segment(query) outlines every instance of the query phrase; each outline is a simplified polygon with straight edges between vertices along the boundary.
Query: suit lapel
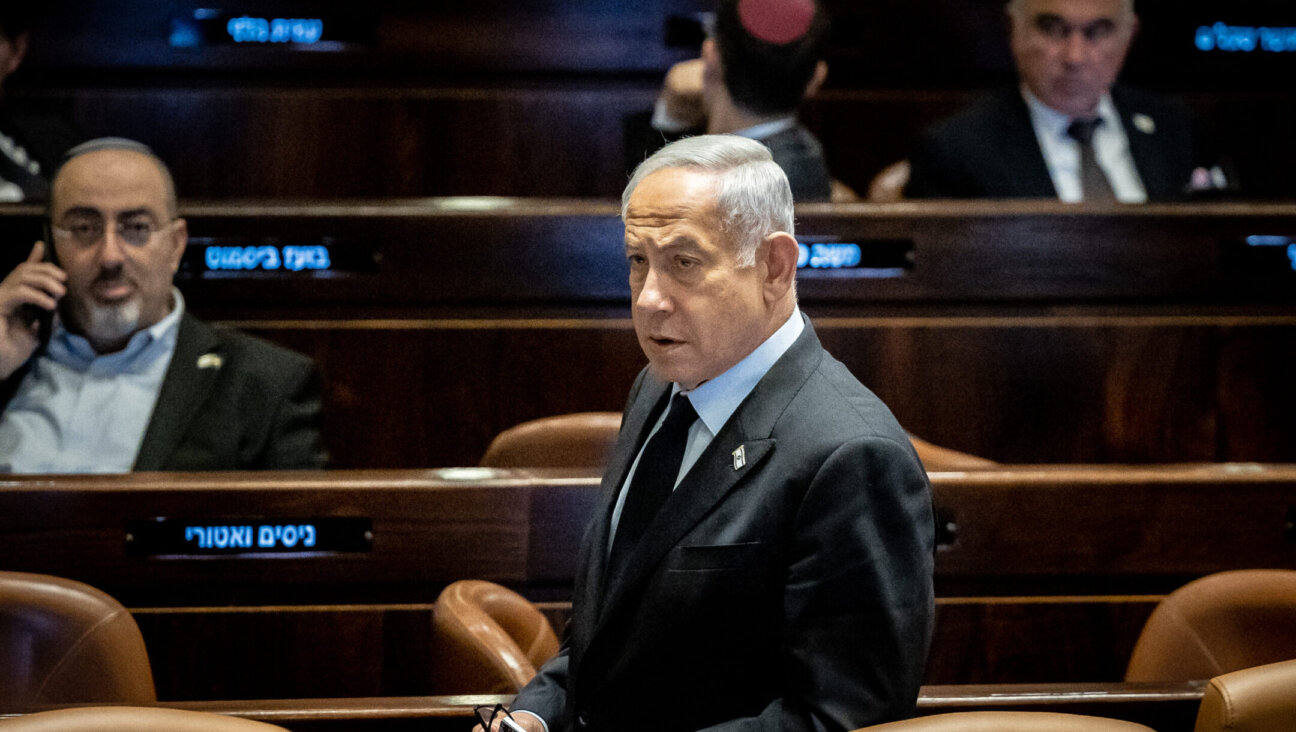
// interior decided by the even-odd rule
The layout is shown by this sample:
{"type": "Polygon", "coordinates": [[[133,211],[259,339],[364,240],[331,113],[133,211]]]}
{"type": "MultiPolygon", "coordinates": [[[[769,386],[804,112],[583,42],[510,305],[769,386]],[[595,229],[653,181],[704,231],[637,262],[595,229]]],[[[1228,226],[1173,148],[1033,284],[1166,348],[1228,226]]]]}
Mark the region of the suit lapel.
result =
{"type": "Polygon", "coordinates": [[[1161,137],[1157,135],[1156,120],[1130,101],[1120,88],[1112,88],[1113,101],[1121,120],[1135,167],[1150,201],[1173,194],[1173,184],[1167,177],[1168,168],[1161,137]]]}
{"type": "Polygon", "coordinates": [[[1018,196],[1029,197],[1056,197],[1056,191],[1031,121],[1029,109],[1019,90],[1013,89],[1000,108],[1003,112],[999,120],[1002,131],[1001,139],[1006,143],[997,152],[1003,174],[1018,196]]]}
{"type": "MultiPolygon", "coordinates": [[[[656,570],[663,558],[731,491],[741,482],[756,475],[777,444],[771,436],[775,423],[822,358],[823,352],[808,320],[805,329],[799,338],[762,379],[726,423],[666,502],[618,575],[606,578],[600,625],[605,622],[656,570]],[[737,460],[734,454],[741,447],[743,459],[737,460]]],[[[608,518],[604,522],[602,547],[605,551],[608,518]]],[[[594,557],[601,572],[604,557],[594,557]]],[[[662,393],[668,386],[662,385],[655,393],[662,393]]],[[[624,480],[624,469],[619,477],[624,480]]]]}
{"type": "Polygon", "coordinates": [[[182,318],[177,336],[176,347],[164,378],[134,466],[135,471],[160,470],[173,452],[195,416],[204,404],[220,372],[223,362],[219,349],[219,341],[213,329],[185,313],[182,318]]]}

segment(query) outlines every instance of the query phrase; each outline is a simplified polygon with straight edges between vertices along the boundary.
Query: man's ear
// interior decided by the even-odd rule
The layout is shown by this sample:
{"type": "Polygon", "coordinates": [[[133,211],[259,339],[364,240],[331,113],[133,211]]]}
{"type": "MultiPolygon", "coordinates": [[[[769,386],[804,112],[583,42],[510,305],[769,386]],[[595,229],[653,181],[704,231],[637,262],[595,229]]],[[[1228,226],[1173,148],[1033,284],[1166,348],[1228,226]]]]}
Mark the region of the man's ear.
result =
{"type": "Polygon", "coordinates": [[[828,73],[828,63],[824,60],[819,60],[816,65],[814,72],[811,78],[807,83],[802,99],[811,97],[818,92],[825,81],[828,73]]]}
{"type": "Polygon", "coordinates": [[[766,270],[764,284],[766,302],[775,303],[787,296],[794,286],[796,267],[799,256],[799,247],[795,237],[785,232],[776,232],[766,237],[762,247],[766,250],[765,259],[766,270]]]}
{"type": "Polygon", "coordinates": [[[187,246],[188,235],[187,230],[187,222],[181,218],[177,218],[173,223],[170,242],[173,248],[170,261],[171,267],[171,272],[173,276],[177,272],[187,246]]]}

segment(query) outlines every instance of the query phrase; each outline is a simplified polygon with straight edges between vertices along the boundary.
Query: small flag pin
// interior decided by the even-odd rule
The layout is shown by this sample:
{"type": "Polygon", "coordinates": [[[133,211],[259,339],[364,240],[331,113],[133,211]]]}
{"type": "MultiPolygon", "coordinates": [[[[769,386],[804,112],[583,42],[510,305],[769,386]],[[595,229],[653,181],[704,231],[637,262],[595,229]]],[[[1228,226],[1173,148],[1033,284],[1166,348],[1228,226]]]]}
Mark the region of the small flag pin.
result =
{"type": "Polygon", "coordinates": [[[200,369],[212,368],[219,369],[223,364],[223,359],[219,355],[212,353],[207,353],[200,356],[197,361],[197,367],[200,369]]]}
{"type": "Polygon", "coordinates": [[[741,445],[732,452],[733,460],[733,466],[734,470],[739,470],[746,465],[745,446],[741,445]]]}
{"type": "Polygon", "coordinates": [[[1156,130],[1156,124],[1152,117],[1142,113],[1134,114],[1132,118],[1135,127],[1140,131],[1146,134],[1153,134],[1156,130]]]}

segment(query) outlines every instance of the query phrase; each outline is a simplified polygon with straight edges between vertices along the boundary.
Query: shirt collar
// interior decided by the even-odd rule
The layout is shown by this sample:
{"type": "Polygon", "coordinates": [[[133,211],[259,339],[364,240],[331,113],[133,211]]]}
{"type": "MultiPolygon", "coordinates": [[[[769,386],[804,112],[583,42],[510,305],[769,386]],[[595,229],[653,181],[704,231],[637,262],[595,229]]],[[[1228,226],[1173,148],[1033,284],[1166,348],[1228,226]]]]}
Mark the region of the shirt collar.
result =
{"type": "Polygon", "coordinates": [[[120,371],[126,371],[149,350],[151,345],[171,339],[177,329],[177,325],[185,309],[184,299],[179,290],[172,286],[173,307],[170,313],[153,325],[134,333],[123,350],[110,354],[98,354],[85,337],[67,331],[61,317],[55,317],[47,352],[48,356],[57,362],[83,369],[95,363],[120,371]]]}
{"type": "MultiPolygon", "coordinates": [[[[1054,139],[1070,140],[1067,130],[1073,118],[1048,106],[1032,93],[1024,83],[1021,87],[1021,93],[1036,128],[1045,130],[1054,139]]],[[[1103,127],[1110,129],[1120,129],[1120,121],[1109,93],[1105,93],[1100,99],[1096,108],[1096,116],[1103,120],[1103,127]]]]}
{"type": "Polygon", "coordinates": [[[795,115],[784,117],[759,124],[731,133],[736,135],[756,140],[766,139],[793,127],[796,123],[795,115]]]}
{"type": "MultiPolygon", "coordinates": [[[[689,401],[712,435],[717,434],[730,417],[774,364],[791,346],[804,330],[804,322],[798,307],[794,307],[794,312],[778,330],[747,356],[722,374],[705,382],[688,393],[689,401]]],[[[679,385],[675,384],[672,389],[672,395],[681,391],[679,385]]]]}

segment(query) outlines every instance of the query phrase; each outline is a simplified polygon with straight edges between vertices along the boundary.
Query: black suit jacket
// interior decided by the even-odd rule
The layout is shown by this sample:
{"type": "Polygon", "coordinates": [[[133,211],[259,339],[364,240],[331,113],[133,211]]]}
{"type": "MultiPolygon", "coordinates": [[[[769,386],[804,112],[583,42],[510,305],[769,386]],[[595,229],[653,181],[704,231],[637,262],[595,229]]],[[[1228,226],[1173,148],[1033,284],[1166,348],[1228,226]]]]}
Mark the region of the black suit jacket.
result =
{"type": "Polygon", "coordinates": [[[823,349],[808,322],[805,331],[742,403],[667,501],[619,575],[604,577],[611,513],[621,484],[651,425],[648,419],[671,388],[644,371],[633,386],[618,442],[603,480],[601,503],[583,541],[571,621],[562,649],[518,695],[513,708],[539,713],[555,732],[566,730],[695,730],[705,728],[768,730],[845,730],[912,715],[928,650],[933,613],[933,524],[929,481],[907,437],[885,406],[823,349]]]}
{"type": "MultiPolygon", "coordinates": [[[[165,375],[133,469],[137,471],[190,471],[324,468],[325,456],[320,439],[321,404],[318,375],[307,357],[237,332],[212,328],[186,313],[180,321],[175,350],[165,375]]],[[[3,404],[7,405],[26,371],[25,367],[7,379],[3,387],[3,404]]]]}
{"type": "MultiPolygon", "coordinates": [[[[911,173],[904,195],[913,198],[1054,198],[1058,197],[1031,122],[1028,108],[1017,87],[992,93],[922,135],[910,159],[911,173]]],[[[1182,107],[1152,95],[1119,86],[1112,89],[1112,97],[1129,141],[1131,154],[1150,201],[1184,200],[1192,169],[1199,164],[1188,115],[1182,107]],[[1155,128],[1149,132],[1133,122],[1135,114],[1152,120],[1155,128]]]]}

